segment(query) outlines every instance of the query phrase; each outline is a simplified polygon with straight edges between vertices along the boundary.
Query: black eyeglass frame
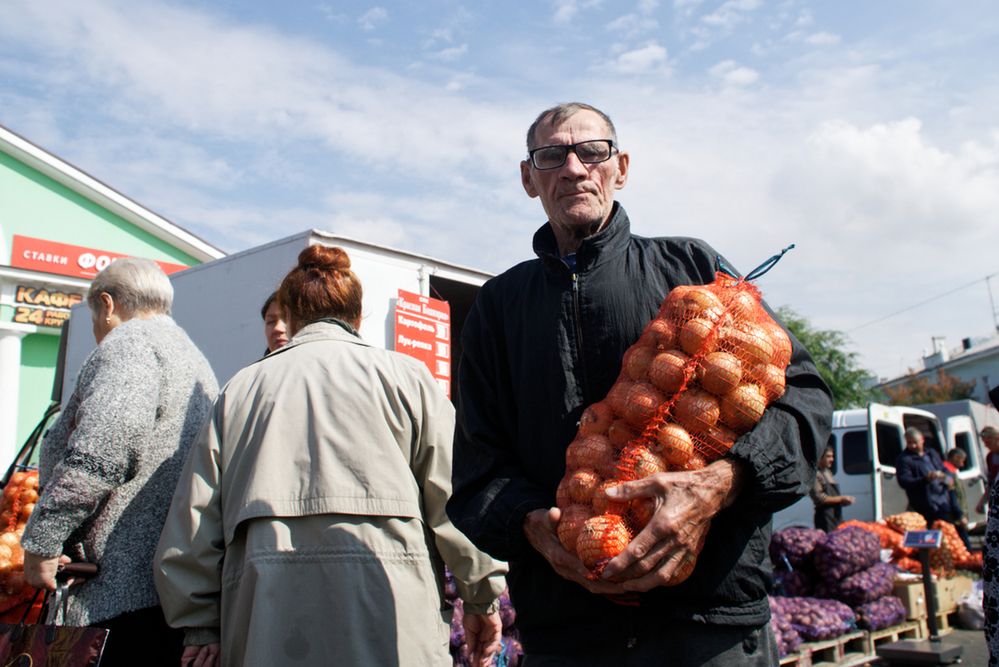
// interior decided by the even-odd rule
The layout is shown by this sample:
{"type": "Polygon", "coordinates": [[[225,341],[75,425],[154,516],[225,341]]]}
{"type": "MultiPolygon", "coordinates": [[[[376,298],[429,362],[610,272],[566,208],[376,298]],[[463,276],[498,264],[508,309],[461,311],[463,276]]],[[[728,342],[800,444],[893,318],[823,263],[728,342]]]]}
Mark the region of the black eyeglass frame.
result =
{"type": "Polygon", "coordinates": [[[529,160],[532,166],[538,170],[551,170],[561,168],[565,163],[568,157],[570,151],[576,154],[582,164],[598,164],[607,161],[620,152],[619,148],[615,144],[614,140],[610,139],[593,139],[571,144],[561,144],[541,146],[528,151],[529,160]],[[605,143],[609,146],[608,156],[604,159],[592,161],[587,161],[583,159],[576,150],[577,146],[591,143],[605,143]],[[538,166],[534,158],[537,152],[553,148],[563,149],[563,156],[562,160],[558,165],[547,167],[542,167],[538,166]]]}

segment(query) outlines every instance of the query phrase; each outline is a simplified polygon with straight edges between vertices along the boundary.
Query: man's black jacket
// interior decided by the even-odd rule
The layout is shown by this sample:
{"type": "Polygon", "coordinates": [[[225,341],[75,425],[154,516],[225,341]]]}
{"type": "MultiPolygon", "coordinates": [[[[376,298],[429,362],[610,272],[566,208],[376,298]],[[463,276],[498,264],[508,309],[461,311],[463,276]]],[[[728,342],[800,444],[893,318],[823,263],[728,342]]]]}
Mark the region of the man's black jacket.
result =
{"type": "Polygon", "coordinates": [[[481,550],[510,563],[509,585],[521,635],[528,652],[585,650],[587,644],[622,641],[644,624],[661,625],[674,617],[722,624],[758,626],[770,619],[767,598],[772,573],[768,555],[772,513],[793,503],[811,489],[816,461],[829,435],[832,406],[830,396],[813,363],[797,341],[787,377],[787,392],[768,409],[758,426],[740,438],[729,454],[745,463],[750,479],[733,505],[716,516],[693,576],[681,585],[644,593],[638,607],[618,605],[558,576],[525,538],[522,524],[528,511],[554,506],[555,490],[565,470],[564,451],[575,434],[582,409],[604,398],[619,373],[622,355],[656,314],[665,295],[676,285],[709,283],[715,276],[717,253],[703,241],[689,238],[643,238],[632,235],[625,210],[616,204],[610,223],[602,232],[585,240],[577,252],[575,273],[559,258],[553,233],[547,223],[533,237],[539,259],[523,262],[484,284],[463,327],[458,392],[458,421],[454,450],[453,495],[446,509],[454,522],[481,550]]]}

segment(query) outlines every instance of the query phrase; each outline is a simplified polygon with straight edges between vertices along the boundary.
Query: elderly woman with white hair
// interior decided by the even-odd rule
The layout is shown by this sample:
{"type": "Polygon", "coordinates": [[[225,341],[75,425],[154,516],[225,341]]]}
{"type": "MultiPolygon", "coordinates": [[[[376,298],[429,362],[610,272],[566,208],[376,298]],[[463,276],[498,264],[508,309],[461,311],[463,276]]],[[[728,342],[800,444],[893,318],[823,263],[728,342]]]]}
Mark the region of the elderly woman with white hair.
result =
{"type": "Polygon", "coordinates": [[[58,563],[70,560],[98,563],[98,575],[71,588],[64,623],[108,628],[110,632],[101,665],[178,665],[182,649],[182,637],[165,624],[153,580],[152,559],[186,453],[209,415],[219,385],[208,362],[183,330],[170,317],[173,295],[172,285],[154,261],[127,258],[117,260],[96,276],[87,295],[97,347],[84,363],[74,392],[42,444],[39,469],[42,491],[21,540],[25,551],[25,579],[34,586],[54,590],[58,563]]]}

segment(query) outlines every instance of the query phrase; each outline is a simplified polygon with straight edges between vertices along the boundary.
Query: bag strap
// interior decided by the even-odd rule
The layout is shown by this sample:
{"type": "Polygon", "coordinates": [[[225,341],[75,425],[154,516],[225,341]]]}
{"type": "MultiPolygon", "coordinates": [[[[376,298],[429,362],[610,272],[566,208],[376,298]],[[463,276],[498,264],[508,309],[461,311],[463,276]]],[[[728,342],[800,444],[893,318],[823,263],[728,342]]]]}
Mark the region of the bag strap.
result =
{"type": "Polygon", "coordinates": [[[24,468],[33,456],[50,418],[61,409],[61,405],[56,402],[52,402],[46,410],[42,418],[35,427],[24,443],[7,470],[0,483],[0,487],[6,487],[12,475],[18,467],[24,468]]]}

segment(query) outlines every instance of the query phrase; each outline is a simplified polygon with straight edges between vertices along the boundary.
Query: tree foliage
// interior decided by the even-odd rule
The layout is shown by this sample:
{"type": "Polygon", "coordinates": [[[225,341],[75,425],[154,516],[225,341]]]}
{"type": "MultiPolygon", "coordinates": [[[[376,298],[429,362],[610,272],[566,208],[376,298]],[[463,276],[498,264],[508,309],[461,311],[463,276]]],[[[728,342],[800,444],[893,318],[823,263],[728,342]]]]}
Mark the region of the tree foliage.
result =
{"type": "Polygon", "coordinates": [[[972,397],[976,385],[975,381],[963,381],[945,372],[943,368],[938,368],[936,374],[936,382],[931,381],[929,374],[918,374],[910,371],[910,377],[902,383],[895,387],[883,387],[883,391],[887,395],[889,403],[895,405],[908,405],[929,404],[968,399],[972,397]]]}
{"type": "Polygon", "coordinates": [[[872,374],[858,364],[859,355],[855,352],[847,351],[848,338],[842,332],[834,330],[821,330],[813,328],[807,319],[785,305],[778,310],[777,314],[784,324],[802,344],[812,357],[822,378],[831,389],[834,400],[835,409],[863,407],[873,398],[873,392],[868,383],[872,374]]]}

